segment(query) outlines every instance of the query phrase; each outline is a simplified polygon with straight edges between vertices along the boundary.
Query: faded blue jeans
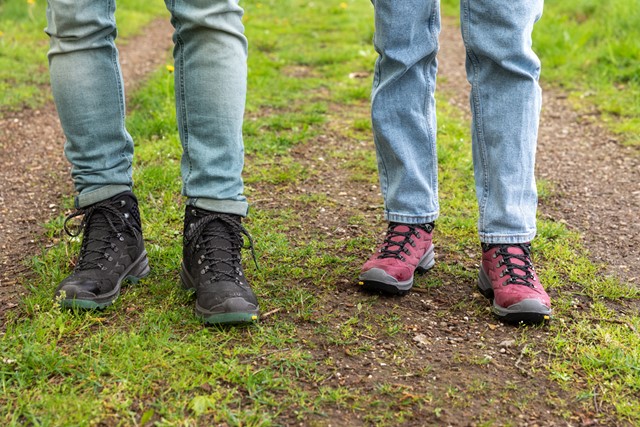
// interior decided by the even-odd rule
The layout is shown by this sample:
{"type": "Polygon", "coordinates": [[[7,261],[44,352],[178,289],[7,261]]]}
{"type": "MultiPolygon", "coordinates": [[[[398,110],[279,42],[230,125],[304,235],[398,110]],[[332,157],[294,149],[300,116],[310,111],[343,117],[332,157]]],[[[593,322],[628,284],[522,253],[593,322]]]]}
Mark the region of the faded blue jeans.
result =
{"type": "MultiPolygon", "coordinates": [[[[541,91],[539,85],[540,62],[532,50],[531,34],[534,24],[542,14],[543,0],[461,0],[461,28],[467,54],[466,61],[467,78],[471,85],[472,133],[472,148],[479,213],[478,232],[483,243],[519,243],[531,241],[536,233],[537,195],[534,174],[535,157],[541,101],[541,91]]],[[[379,56],[376,63],[372,95],[372,120],[382,192],[385,200],[385,218],[390,221],[415,224],[435,221],[439,214],[436,139],[437,126],[434,94],[436,83],[438,40],[440,29],[439,0],[373,0],[375,11],[375,29],[374,44],[379,56]]]]}
{"type": "MultiPolygon", "coordinates": [[[[189,204],[212,211],[246,215],[249,206],[243,194],[242,170],[244,159],[242,127],[246,93],[246,73],[247,43],[242,22],[243,11],[236,0],[166,0],[174,28],[175,90],[178,125],[183,148],[181,167],[183,190],[189,204]]],[[[72,165],[72,175],[77,193],[76,207],[85,207],[132,188],[133,141],[125,126],[125,100],[122,78],[116,46],[115,0],[48,0],[46,33],[50,36],[49,56],[51,84],[57,109],[66,138],[65,154],[72,165]]]]}

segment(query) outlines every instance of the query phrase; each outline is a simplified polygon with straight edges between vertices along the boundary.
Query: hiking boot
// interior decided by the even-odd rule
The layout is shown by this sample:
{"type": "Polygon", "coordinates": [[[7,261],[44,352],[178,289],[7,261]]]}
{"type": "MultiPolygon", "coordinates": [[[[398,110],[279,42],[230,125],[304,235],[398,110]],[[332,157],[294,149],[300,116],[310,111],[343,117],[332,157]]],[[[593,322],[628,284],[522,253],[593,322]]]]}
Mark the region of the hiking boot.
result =
{"type": "Polygon", "coordinates": [[[61,282],[56,290],[55,295],[63,307],[87,309],[102,309],[112,304],[119,295],[122,282],[128,280],[135,282],[149,274],[150,270],[142,236],[140,217],[136,197],[130,192],[125,192],[108,199],[78,210],[67,217],[64,224],[65,232],[74,237],[84,233],[79,256],[73,273],[61,282]],[[78,233],[71,232],[67,226],[68,220],[83,215],[78,233]]]}
{"type": "Polygon", "coordinates": [[[520,322],[531,323],[538,323],[551,318],[550,299],[540,283],[531,260],[531,246],[528,242],[521,244],[483,244],[482,264],[479,274],[478,286],[481,293],[486,297],[493,300],[492,310],[497,317],[507,322],[516,323],[520,322]]]}
{"type": "Polygon", "coordinates": [[[183,259],[180,275],[184,288],[196,290],[196,313],[206,324],[222,324],[245,323],[257,321],[259,314],[258,302],[247,281],[242,269],[240,252],[243,246],[243,235],[248,237],[253,252],[253,243],[246,229],[241,225],[241,216],[212,212],[188,206],[185,213],[183,259]]]}
{"type": "Polygon", "coordinates": [[[434,223],[420,224],[404,224],[391,222],[388,227],[387,233],[383,243],[364,265],[359,276],[359,284],[368,289],[393,294],[404,295],[411,289],[415,272],[424,273],[435,265],[434,248],[432,242],[432,234],[434,227],[434,223]]]}

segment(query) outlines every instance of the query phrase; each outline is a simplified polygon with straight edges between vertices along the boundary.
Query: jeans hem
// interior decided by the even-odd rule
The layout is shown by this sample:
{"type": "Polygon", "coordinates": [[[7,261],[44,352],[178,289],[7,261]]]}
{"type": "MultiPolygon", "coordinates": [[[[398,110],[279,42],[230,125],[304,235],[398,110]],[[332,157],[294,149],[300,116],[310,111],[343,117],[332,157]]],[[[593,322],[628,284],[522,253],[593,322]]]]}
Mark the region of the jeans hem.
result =
{"type": "Polygon", "coordinates": [[[213,212],[237,215],[244,217],[246,217],[249,209],[249,205],[246,201],[226,200],[199,198],[189,198],[186,204],[202,209],[213,212]]]}
{"type": "Polygon", "coordinates": [[[76,196],[75,201],[75,207],[78,209],[86,207],[110,198],[124,192],[131,191],[131,187],[124,185],[119,184],[115,185],[107,185],[94,190],[82,193],[76,196]]]}
{"type": "Polygon", "coordinates": [[[424,215],[409,215],[387,212],[389,211],[385,211],[384,215],[386,220],[392,222],[396,222],[406,224],[421,224],[433,222],[438,218],[439,214],[438,212],[424,215]]]}
{"type": "Polygon", "coordinates": [[[536,230],[534,230],[518,234],[501,234],[479,233],[479,236],[481,243],[492,244],[510,244],[527,243],[534,239],[536,235],[536,230]]]}

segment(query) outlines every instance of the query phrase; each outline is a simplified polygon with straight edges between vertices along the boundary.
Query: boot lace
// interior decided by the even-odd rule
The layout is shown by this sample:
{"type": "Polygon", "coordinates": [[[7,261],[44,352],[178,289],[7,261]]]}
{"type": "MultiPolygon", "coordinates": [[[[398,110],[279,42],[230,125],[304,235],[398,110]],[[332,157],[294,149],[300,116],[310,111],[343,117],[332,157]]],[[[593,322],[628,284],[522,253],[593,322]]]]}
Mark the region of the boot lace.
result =
{"type": "Polygon", "coordinates": [[[124,242],[125,238],[123,234],[127,232],[137,237],[139,232],[129,219],[129,215],[121,212],[118,208],[123,206],[125,202],[114,202],[109,200],[97,203],[86,208],[79,209],[67,216],[64,222],[64,230],[70,237],[78,237],[81,233],[84,235],[79,257],[75,267],[76,271],[96,269],[106,270],[105,262],[112,262],[113,258],[108,251],[119,252],[119,248],[115,241],[124,242]],[[83,216],[79,225],[72,230],[69,225],[70,220],[79,216],[83,216]]]}
{"type": "Polygon", "coordinates": [[[420,224],[410,224],[390,223],[387,232],[386,237],[380,250],[380,255],[378,255],[378,259],[390,258],[400,259],[401,261],[405,261],[405,254],[410,255],[410,250],[405,246],[408,244],[413,247],[415,247],[415,242],[412,236],[421,237],[421,231],[428,233],[432,232],[434,228],[434,223],[420,224]],[[398,231],[397,228],[401,226],[408,227],[408,231],[398,231]],[[391,250],[392,246],[397,246],[399,249],[391,250]],[[399,240],[393,240],[398,237],[402,238],[399,240]]]}
{"type": "Polygon", "coordinates": [[[185,245],[195,244],[195,252],[203,250],[197,262],[203,266],[200,272],[201,276],[211,271],[214,281],[221,281],[225,276],[238,283],[243,274],[241,267],[240,250],[244,248],[250,249],[254,263],[259,268],[255,254],[253,238],[241,223],[229,215],[213,213],[199,219],[190,226],[185,235],[185,245]],[[245,246],[243,236],[247,237],[249,245],[245,246]],[[224,266],[228,268],[219,268],[224,266]]]}
{"type": "Polygon", "coordinates": [[[535,278],[533,274],[534,268],[530,256],[531,249],[529,244],[517,244],[513,245],[500,245],[494,256],[496,258],[502,255],[502,259],[498,263],[498,267],[503,266],[507,266],[503,273],[501,273],[501,277],[508,275],[509,278],[505,284],[512,284],[526,286],[533,289],[535,285],[531,282],[535,278]],[[514,254],[509,252],[508,248],[515,246],[523,250],[523,254],[514,254]],[[513,260],[517,260],[521,261],[521,264],[513,262],[513,260]],[[519,274],[517,270],[518,270],[524,274],[519,274]]]}

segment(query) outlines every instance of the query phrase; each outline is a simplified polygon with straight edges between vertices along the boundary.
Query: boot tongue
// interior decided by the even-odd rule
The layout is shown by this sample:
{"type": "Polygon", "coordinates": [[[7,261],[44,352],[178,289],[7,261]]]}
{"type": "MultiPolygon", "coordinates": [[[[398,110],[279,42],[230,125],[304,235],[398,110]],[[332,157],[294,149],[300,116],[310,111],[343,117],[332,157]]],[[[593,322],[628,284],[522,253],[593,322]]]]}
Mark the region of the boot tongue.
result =
{"type": "MultiPolygon", "coordinates": [[[[397,250],[402,249],[402,244],[408,237],[400,235],[394,235],[389,240],[393,242],[398,242],[398,245],[393,245],[389,244],[388,249],[394,251],[392,250],[397,250]]],[[[405,225],[396,225],[392,230],[398,233],[407,233],[411,230],[409,226],[405,225]]]]}
{"type": "Polygon", "coordinates": [[[117,235],[125,231],[126,227],[122,218],[118,218],[115,213],[99,208],[92,212],[84,229],[85,237],[84,236],[85,248],[82,257],[82,263],[96,263],[109,258],[108,250],[114,250],[114,246],[113,241],[117,235]]]}
{"type": "Polygon", "coordinates": [[[513,271],[517,274],[521,275],[525,275],[529,273],[528,268],[526,268],[527,264],[524,260],[520,259],[524,256],[527,256],[527,253],[519,246],[509,246],[507,249],[507,253],[519,256],[519,258],[513,257],[509,257],[509,262],[514,266],[513,271]],[[521,266],[525,268],[519,268],[516,266],[521,266]]]}
{"type": "Polygon", "coordinates": [[[236,273],[234,266],[239,263],[239,252],[242,245],[241,238],[231,225],[221,219],[217,219],[207,224],[202,233],[200,240],[207,248],[207,259],[210,265],[210,270],[220,275],[224,276],[235,277],[236,273]]]}

